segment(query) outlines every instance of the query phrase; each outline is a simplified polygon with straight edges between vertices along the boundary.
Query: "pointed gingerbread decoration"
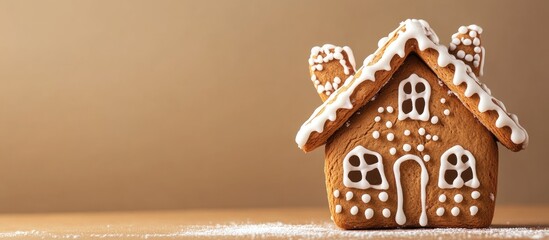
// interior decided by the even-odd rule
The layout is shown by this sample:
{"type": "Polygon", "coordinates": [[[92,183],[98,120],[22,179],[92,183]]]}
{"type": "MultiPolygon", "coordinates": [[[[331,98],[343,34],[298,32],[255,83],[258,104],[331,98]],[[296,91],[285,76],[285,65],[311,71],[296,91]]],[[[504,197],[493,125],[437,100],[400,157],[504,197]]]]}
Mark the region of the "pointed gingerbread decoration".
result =
{"type": "Polygon", "coordinates": [[[470,25],[468,26],[461,26],[458,30],[458,32],[452,35],[452,39],[449,47],[450,53],[454,55],[456,58],[461,60],[468,65],[469,65],[476,76],[483,76],[483,68],[485,56],[485,50],[482,45],[481,36],[483,30],[480,26],[474,25],[470,25]]]}

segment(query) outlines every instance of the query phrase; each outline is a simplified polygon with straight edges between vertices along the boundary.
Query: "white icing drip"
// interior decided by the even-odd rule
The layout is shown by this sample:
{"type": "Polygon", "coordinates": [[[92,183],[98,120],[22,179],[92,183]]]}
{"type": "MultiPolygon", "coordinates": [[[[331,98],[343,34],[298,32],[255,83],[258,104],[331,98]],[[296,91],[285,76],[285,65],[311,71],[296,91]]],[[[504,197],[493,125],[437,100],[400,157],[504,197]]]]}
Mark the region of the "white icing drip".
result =
{"type": "MultiPolygon", "coordinates": [[[[366,58],[365,63],[354,81],[348,80],[344,83],[346,90],[337,92],[337,94],[333,94],[319,107],[315,110],[311,116],[301,127],[296,136],[296,142],[301,149],[306,144],[312,132],[323,132],[326,121],[335,121],[337,116],[336,113],[338,109],[353,109],[350,97],[357,87],[364,81],[375,81],[375,72],[382,70],[391,70],[390,62],[395,54],[404,58],[405,50],[405,44],[410,39],[416,39],[421,52],[429,48],[437,51],[439,53],[437,62],[440,67],[445,67],[450,64],[454,65],[455,69],[452,83],[456,86],[465,83],[467,86],[465,93],[465,97],[471,97],[476,94],[479,98],[478,110],[481,112],[492,110],[496,111],[498,115],[496,122],[496,127],[501,128],[506,126],[511,129],[511,141],[516,144],[522,144],[523,148],[527,145],[528,139],[527,133],[520,125],[516,119],[507,114],[507,112],[499,106],[491,101],[493,97],[482,87],[478,84],[478,80],[474,76],[468,74],[466,64],[461,61],[456,59],[449,54],[447,47],[434,42],[434,32],[426,26],[426,21],[412,20],[405,20],[398,29],[390,33],[388,37],[391,38],[398,33],[398,35],[385,49],[382,54],[380,47],[375,53],[366,58]],[[373,64],[372,60],[376,54],[381,54],[381,58],[373,64]],[[405,31],[401,30],[405,27],[405,31]]],[[[481,66],[481,76],[485,55],[484,49],[481,66]]],[[[480,34],[482,31],[475,30],[480,34]]]]}
{"type": "Polygon", "coordinates": [[[437,216],[441,216],[445,213],[445,209],[441,207],[439,207],[436,211],[437,216]]]}
{"type": "Polygon", "coordinates": [[[366,219],[370,219],[374,216],[374,212],[373,209],[369,208],[365,210],[365,215],[366,219]]]}
{"type": "Polygon", "coordinates": [[[388,199],[388,194],[385,192],[381,192],[381,194],[380,192],[378,196],[379,200],[381,200],[382,202],[386,202],[388,199]]]}
{"type": "Polygon", "coordinates": [[[369,203],[371,199],[371,196],[368,194],[363,194],[361,198],[364,203],[369,203]]]}
{"type": "Polygon", "coordinates": [[[476,206],[471,206],[470,208],[470,212],[471,216],[475,216],[478,212],[478,207],[476,206]]]}
{"type": "MultiPolygon", "coordinates": [[[[385,176],[384,171],[382,156],[378,153],[367,149],[359,145],[349,152],[345,157],[343,161],[343,185],[349,188],[366,189],[372,188],[374,189],[383,190],[388,189],[389,185],[385,176]],[[381,184],[373,185],[368,182],[365,177],[368,172],[377,168],[381,178],[381,184]],[[355,182],[351,181],[348,177],[349,171],[360,171],[363,177],[359,182],[355,182]],[[367,164],[364,158],[365,154],[373,155],[377,158],[377,162],[372,164],[367,164]],[[352,166],[349,160],[352,156],[359,157],[359,166],[352,166]]],[[[352,191],[351,193],[351,199],[352,197],[352,191]]]]}
{"type": "Polygon", "coordinates": [[[339,190],[335,190],[333,191],[333,195],[335,198],[339,198],[340,194],[339,190]]]}
{"type": "Polygon", "coordinates": [[[474,188],[478,188],[480,185],[476,172],[476,161],[474,157],[470,151],[466,150],[460,145],[456,145],[443,153],[440,160],[441,164],[439,174],[438,186],[443,189],[456,188],[460,188],[466,186],[474,188]],[[457,171],[457,176],[452,183],[447,183],[444,177],[447,170],[453,170],[457,171]],[[472,179],[471,179],[466,182],[465,183],[462,177],[462,172],[471,167],[472,173],[472,179]],[[451,155],[455,155],[456,160],[455,164],[450,163],[448,159],[451,155]],[[463,163],[463,159],[467,159],[467,161],[463,163]]]}
{"type": "Polygon", "coordinates": [[[347,201],[351,200],[352,199],[354,195],[353,192],[349,191],[348,191],[345,196],[347,201]]]}
{"type": "Polygon", "coordinates": [[[476,191],[474,191],[471,193],[471,197],[474,199],[478,199],[480,196],[480,192],[476,191]]]}
{"type": "Polygon", "coordinates": [[[454,201],[457,203],[461,203],[463,200],[463,196],[460,194],[456,194],[454,197],[454,201]]]}
{"type": "Polygon", "coordinates": [[[391,214],[391,212],[388,208],[384,208],[382,211],[382,215],[386,218],[389,218],[391,214]]]}
{"type": "Polygon", "coordinates": [[[357,206],[353,206],[350,210],[350,213],[353,215],[357,215],[357,214],[359,210],[357,206]]]}
{"type": "Polygon", "coordinates": [[[454,216],[458,216],[460,212],[460,209],[457,207],[453,207],[451,210],[452,215],[454,216]]]}
{"type": "Polygon", "coordinates": [[[420,165],[421,169],[421,175],[420,179],[421,183],[421,202],[422,210],[419,222],[421,226],[427,226],[426,201],[426,188],[429,178],[427,170],[423,162],[418,156],[408,154],[403,156],[396,160],[393,166],[396,187],[397,189],[397,210],[395,218],[396,224],[402,225],[406,223],[406,217],[403,208],[404,203],[402,186],[400,178],[401,177],[400,170],[400,165],[405,161],[411,160],[416,162],[420,165]]]}
{"type": "Polygon", "coordinates": [[[335,208],[335,213],[339,213],[338,214],[342,212],[342,206],[340,205],[336,205],[335,208]]]}

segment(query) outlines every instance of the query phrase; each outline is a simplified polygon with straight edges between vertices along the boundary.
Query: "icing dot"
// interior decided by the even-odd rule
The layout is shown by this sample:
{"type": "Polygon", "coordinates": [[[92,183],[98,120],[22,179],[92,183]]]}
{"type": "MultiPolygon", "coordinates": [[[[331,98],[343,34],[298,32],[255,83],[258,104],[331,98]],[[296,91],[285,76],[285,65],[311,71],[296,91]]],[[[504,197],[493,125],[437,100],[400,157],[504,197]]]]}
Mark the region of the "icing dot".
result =
{"type": "Polygon", "coordinates": [[[378,196],[378,197],[382,202],[386,202],[388,199],[388,194],[385,192],[381,192],[378,196]]]}
{"type": "Polygon", "coordinates": [[[466,28],[468,27],[462,26],[458,29],[458,31],[460,34],[464,34],[467,33],[468,29],[466,28]]]}
{"type": "Polygon", "coordinates": [[[429,134],[427,134],[426,137],[427,140],[430,140],[431,139],[431,135],[429,134]]]}
{"type": "Polygon", "coordinates": [[[477,36],[477,32],[475,31],[470,31],[469,34],[469,36],[474,38],[475,37],[477,36]]]}
{"type": "Polygon", "coordinates": [[[384,208],[386,209],[383,209],[382,213],[385,218],[389,218],[391,214],[391,212],[388,208],[384,208]]]}
{"type": "Polygon", "coordinates": [[[445,210],[444,208],[440,207],[436,210],[437,217],[438,216],[442,216],[444,214],[445,210]]]}
{"type": "Polygon", "coordinates": [[[373,217],[374,213],[374,211],[370,208],[369,208],[365,210],[365,215],[366,219],[371,219],[373,217]]]}
{"type": "Polygon", "coordinates": [[[457,207],[453,207],[451,211],[452,215],[454,216],[458,216],[460,212],[460,209],[457,207]]]}
{"type": "Polygon", "coordinates": [[[433,116],[431,119],[431,123],[433,124],[437,124],[439,120],[437,116],[433,116]]]}
{"type": "Polygon", "coordinates": [[[339,190],[334,190],[333,195],[336,199],[337,198],[341,195],[340,194],[339,190]]]}
{"type": "Polygon", "coordinates": [[[471,206],[470,208],[470,212],[471,216],[472,216],[476,215],[478,211],[478,207],[476,206],[471,206]]]}
{"type": "Polygon", "coordinates": [[[394,109],[392,108],[394,107],[388,106],[386,109],[388,113],[393,113],[394,109]]]}
{"type": "Polygon", "coordinates": [[[418,145],[417,146],[417,150],[421,152],[422,151],[424,150],[424,145],[420,144],[418,145]]]}
{"type": "Polygon", "coordinates": [[[397,150],[395,149],[397,148],[392,147],[389,151],[391,155],[395,155],[397,150]]]}
{"type": "Polygon", "coordinates": [[[471,193],[471,197],[474,199],[478,199],[480,196],[480,192],[476,191],[474,191],[471,193]]]}
{"type": "Polygon", "coordinates": [[[445,98],[441,98],[440,101],[440,102],[444,104],[446,101],[446,99],[445,98]]]}
{"type": "Polygon", "coordinates": [[[370,202],[371,198],[372,197],[368,194],[363,194],[361,198],[364,203],[366,203],[370,202]]]}
{"type": "Polygon", "coordinates": [[[456,194],[454,197],[454,201],[457,203],[461,203],[463,200],[463,196],[460,194],[456,194]]]}
{"type": "Polygon", "coordinates": [[[438,141],[439,139],[438,135],[434,135],[432,138],[433,141],[438,141]]]}
{"type": "Polygon", "coordinates": [[[381,121],[381,117],[380,116],[376,116],[374,119],[375,122],[380,122],[381,121]]]}
{"type": "Polygon", "coordinates": [[[493,201],[495,201],[495,197],[493,193],[490,193],[490,199],[493,201]]]}
{"type": "Polygon", "coordinates": [[[467,54],[465,57],[465,60],[468,61],[473,61],[473,56],[471,54],[467,54]]]}
{"type": "Polygon", "coordinates": [[[353,206],[350,210],[350,212],[352,215],[356,215],[358,212],[358,207],[357,206],[353,206]]]}
{"type": "Polygon", "coordinates": [[[481,48],[479,47],[475,47],[474,50],[475,53],[481,53],[481,48]]]}
{"type": "Polygon", "coordinates": [[[418,132],[421,136],[425,135],[426,132],[424,128],[420,128],[418,131],[418,132]]]}
{"type": "Polygon", "coordinates": [[[392,126],[392,122],[391,121],[387,121],[386,123],[386,127],[389,128],[393,127],[392,126]]]}
{"type": "Polygon", "coordinates": [[[387,140],[389,141],[393,141],[394,139],[394,134],[393,133],[389,133],[387,136],[387,140]]]}
{"type": "Polygon", "coordinates": [[[452,44],[457,45],[459,45],[461,42],[459,38],[452,38],[452,44]]]}
{"type": "Polygon", "coordinates": [[[424,155],[423,159],[426,163],[427,162],[430,160],[430,155],[424,155]]]}
{"type": "Polygon", "coordinates": [[[336,205],[335,208],[335,212],[337,213],[341,213],[342,211],[342,206],[340,205],[336,205]]]}
{"type": "Polygon", "coordinates": [[[411,134],[410,130],[405,130],[404,133],[405,136],[409,136],[411,134]]]}
{"type": "Polygon", "coordinates": [[[378,110],[379,113],[383,113],[384,112],[384,108],[383,107],[379,107],[378,110]]]}
{"type": "Polygon", "coordinates": [[[403,146],[403,150],[407,152],[409,152],[411,149],[411,145],[409,144],[404,144],[403,146]]]}
{"type": "Polygon", "coordinates": [[[478,38],[474,38],[473,43],[475,46],[479,46],[480,44],[480,39],[478,38]]]}
{"type": "Polygon", "coordinates": [[[372,134],[372,135],[374,139],[378,139],[380,137],[380,133],[378,131],[374,131],[372,134]]]}
{"type": "Polygon", "coordinates": [[[346,200],[348,201],[352,199],[354,195],[353,192],[349,191],[346,193],[346,200]]]}
{"type": "Polygon", "coordinates": [[[450,43],[449,45],[449,49],[452,51],[456,49],[457,47],[454,43],[450,43]]]}
{"type": "Polygon", "coordinates": [[[463,50],[459,50],[457,53],[457,57],[459,58],[463,58],[465,56],[465,52],[463,50]]]}
{"type": "Polygon", "coordinates": [[[445,116],[446,114],[446,116],[450,115],[450,110],[449,109],[445,109],[443,112],[445,116]]]}
{"type": "Polygon", "coordinates": [[[335,78],[334,76],[334,83],[340,84],[341,83],[341,79],[340,78],[336,76],[335,78]]]}
{"type": "Polygon", "coordinates": [[[445,202],[447,198],[446,197],[444,194],[441,194],[439,197],[439,201],[441,202],[445,202]]]}
{"type": "Polygon", "coordinates": [[[465,39],[462,41],[464,45],[466,45],[467,46],[472,44],[472,40],[467,38],[468,39],[465,39]]]}

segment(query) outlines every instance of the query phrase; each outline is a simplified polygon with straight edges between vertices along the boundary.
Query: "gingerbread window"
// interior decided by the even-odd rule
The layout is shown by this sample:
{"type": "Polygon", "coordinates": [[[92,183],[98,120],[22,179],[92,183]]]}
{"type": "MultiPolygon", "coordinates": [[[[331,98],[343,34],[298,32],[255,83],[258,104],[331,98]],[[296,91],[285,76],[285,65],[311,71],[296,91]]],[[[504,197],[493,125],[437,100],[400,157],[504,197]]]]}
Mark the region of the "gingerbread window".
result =
{"type": "Polygon", "coordinates": [[[439,174],[438,186],[444,189],[455,188],[459,188],[466,186],[473,188],[478,188],[480,184],[476,174],[476,160],[470,151],[466,150],[461,145],[456,145],[442,154],[441,159],[441,164],[439,174]]]}
{"type": "Polygon", "coordinates": [[[411,74],[408,78],[401,81],[399,85],[398,100],[399,106],[398,104],[399,110],[398,119],[401,120],[408,118],[415,120],[428,121],[430,116],[429,111],[429,101],[431,92],[431,88],[428,82],[424,79],[415,74],[411,74]]]}
{"type": "Polygon", "coordinates": [[[379,153],[369,150],[361,146],[357,146],[346,155],[343,162],[343,173],[344,171],[343,182],[344,186],[351,188],[364,189],[372,188],[377,189],[388,189],[388,184],[384,172],[382,157],[379,153]]]}

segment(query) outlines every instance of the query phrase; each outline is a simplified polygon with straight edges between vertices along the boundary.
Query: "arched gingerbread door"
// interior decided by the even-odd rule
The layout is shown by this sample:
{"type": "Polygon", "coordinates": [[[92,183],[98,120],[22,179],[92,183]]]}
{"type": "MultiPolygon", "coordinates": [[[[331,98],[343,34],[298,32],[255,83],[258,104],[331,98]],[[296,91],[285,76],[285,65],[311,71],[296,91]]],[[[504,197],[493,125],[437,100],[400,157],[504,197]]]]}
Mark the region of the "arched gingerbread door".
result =
{"type": "Polygon", "coordinates": [[[421,158],[415,155],[407,154],[397,159],[393,166],[396,187],[397,189],[397,209],[395,217],[396,224],[402,225],[406,223],[406,214],[404,211],[404,202],[419,202],[417,201],[406,201],[405,197],[410,195],[408,194],[404,194],[401,179],[401,163],[408,161],[412,161],[420,165],[420,179],[418,188],[414,188],[406,189],[408,191],[420,191],[420,194],[413,194],[420,197],[419,205],[421,203],[421,212],[420,216],[418,220],[420,226],[427,226],[426,203],[426,188],[429,178],[427,170],[424,163],[421,158]]]}

